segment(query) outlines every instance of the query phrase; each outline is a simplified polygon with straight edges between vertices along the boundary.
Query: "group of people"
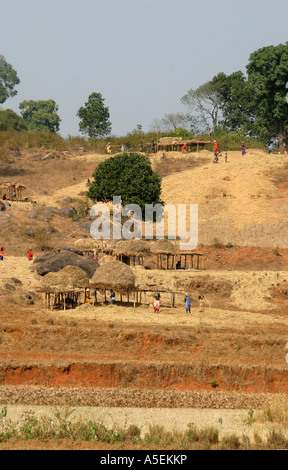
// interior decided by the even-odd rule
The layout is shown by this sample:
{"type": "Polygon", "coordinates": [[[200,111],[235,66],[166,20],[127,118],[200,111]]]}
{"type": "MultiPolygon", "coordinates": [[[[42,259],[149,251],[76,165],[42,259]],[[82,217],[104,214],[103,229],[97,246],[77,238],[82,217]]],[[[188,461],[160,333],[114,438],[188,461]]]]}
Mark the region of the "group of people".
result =
{"type": "MultiPolygon", "coordinates": [[[[207,303],[206,299],[205,299],[204,295],[199,295],[198,298],[198,303],[199,311],[200,313],[205,311],[205,307],[207,303]]],[[[154,309],[154,313],[158,314],[160,309],[160,294],[158,291],[155,296],[153,305],[154,309]]],[[[191,299],[190,295],[186,292],[184,301],[185,303],[185,309],[186,313],[190,314],[191,312],[191,299]]]]}
{"type": "MultiPolygon", "coordinates": [[[[205,299],[204,295],[199,295],[198,297],[198,301],[199,313],[204,312],[206,303],[207,303],[205,299]]],[[[186,293],[185,298],[185,310],[187,314],[190,314],[191,312],[191,300],[190,295],[186,293]]]]}
{"type": "MultiPolygon", "coordinates": [[[[33,259],[33,255],[34,257],[32,249],[29,249],[27,253],[28,261],[32,261],[33,259]]],[[[0,250],[0,260],[4,260],[4,247],[1,247],[0,250]]]]}

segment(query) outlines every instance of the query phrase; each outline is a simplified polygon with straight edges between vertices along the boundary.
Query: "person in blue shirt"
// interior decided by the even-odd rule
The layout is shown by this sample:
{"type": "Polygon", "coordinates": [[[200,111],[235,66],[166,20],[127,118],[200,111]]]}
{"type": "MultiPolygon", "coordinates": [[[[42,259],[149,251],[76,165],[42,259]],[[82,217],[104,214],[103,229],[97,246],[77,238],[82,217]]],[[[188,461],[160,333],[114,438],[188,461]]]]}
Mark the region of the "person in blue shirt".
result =
{"type": "Polygon", "coordinates": [[[187,294],[185,294],[185,307],[186,313],[190,313],[190,308],[191,300],[189,295],[187,294]]]}

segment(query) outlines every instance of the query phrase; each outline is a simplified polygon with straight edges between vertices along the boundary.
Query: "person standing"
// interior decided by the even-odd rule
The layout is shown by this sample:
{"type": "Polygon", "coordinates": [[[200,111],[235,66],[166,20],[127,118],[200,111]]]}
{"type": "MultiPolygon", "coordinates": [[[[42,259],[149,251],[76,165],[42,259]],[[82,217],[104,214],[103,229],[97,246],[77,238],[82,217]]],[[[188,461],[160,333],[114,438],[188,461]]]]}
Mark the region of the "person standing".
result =
{"type": "Polygon", "coordinates": [[[106,148],[107,154],[111,155],[111,144],[109,141],[106,146],[106,148]]]}
{"type": "Polygon", "coordinates": [[[28,252],[28,261],[32,261],[33,259],[33,253],[32,249],[29,249],[28,252]]]}
{"type": "Polygon", "coordinates": [[[154,309],[154,313],[157,313],[155,314],[159,313],[160,305],[160,301],[158,297],[156,295],[155,298],[153,305],[154,309]]]}
{"type": "Polygon", "coordinates": [[[1,247],[0,252],[0,260],[4,260],[4,249],[5,248],[1,247]]]}
{"type": "Polygon", "coordinates": [[[116,300],[115,292],[114,292],[112,288],[110,291],[110,304],[114,305],[116,300]]]}
{"type": "Polygon", "coordinates": [[[213,151],[216,158],[218,155],[218,145],[216,140],[214,140],[213,143],[213,151]]]}
{"type": "Polygon", "coordinates": [[[245,147],[245,143],[243,142],[242,141],[241,148],[242,155],[243,157],[246,153],[245,147]]]}
{"type": "Polygon", "coordinates": [[[185,296],[185,307],[186,313],[190,313],[190,309],[191,301],[189,294],[186,293],[185,296]]]}

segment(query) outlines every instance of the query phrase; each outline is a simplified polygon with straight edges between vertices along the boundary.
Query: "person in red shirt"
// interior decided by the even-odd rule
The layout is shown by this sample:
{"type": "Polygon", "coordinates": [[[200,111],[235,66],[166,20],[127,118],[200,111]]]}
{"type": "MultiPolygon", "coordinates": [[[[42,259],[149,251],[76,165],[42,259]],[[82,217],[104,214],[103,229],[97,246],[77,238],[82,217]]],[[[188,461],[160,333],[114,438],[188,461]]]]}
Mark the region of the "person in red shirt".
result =
{"type": "Polygon", "coordinates": [[[217,140],[214,140],[213,145],[213,147],[214,155],[217,156],[218,150],[218,145],[216,141],[217,140]]]}
{"type": "Polygon", "coordinates": [[[32,249],[29,249],[28,252],[28,261],[34,260],[33,259],[33,253],[32,249]]]}
{"type": "Polygon", "coordinates": [[[3,260],[4,258],[4,249],[5,248],[1,247],[0,252],[0,260],[3,260]]]}

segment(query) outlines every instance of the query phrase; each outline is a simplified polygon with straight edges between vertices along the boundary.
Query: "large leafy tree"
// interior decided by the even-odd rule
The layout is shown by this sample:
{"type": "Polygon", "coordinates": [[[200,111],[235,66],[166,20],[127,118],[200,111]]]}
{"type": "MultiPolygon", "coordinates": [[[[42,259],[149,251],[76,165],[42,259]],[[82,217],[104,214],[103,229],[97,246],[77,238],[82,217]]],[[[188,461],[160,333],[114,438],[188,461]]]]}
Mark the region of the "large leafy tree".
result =
{"type": "Polygon", "coordinates": [[[278,138],[279,142],[280,151],[283,151],[285,141],[287,141],[288,133],[288,105],[286,100],[287,90],[286,86],[288,81],[288,42],[275,46],[270,46],[262,48],[254,52],[250,55],[249,62],[247,66],[248,81],[249,85],[253,91],[251,104],[253,112],[256,117],[254,126],[257,133],[262,137],[266,139],[278,138]]]}
{"type": "Polygon", "coordinates": [[[4,56],[0,54],[0,104],[5,102],[9,97],[14,97],[17,93],[15,87],[21,82],[16,72],[10,64],[8,64],[4,56]]]}
{"type": "Polygon", "coordinates": [[[220,73],[212,79],[212,83],[217,90],[219,95],[221,98],[220,108],[222,113],[223,119],[222,123],[226,128],[235,130],[236,129],[241,129],[247,133],[251,133],[253,124],[255,117],[252,110],[252,100],[253,90],[242,71],[238,71],[226,76],[226,73],[220,73]]]}
{"type": "Polygon", "coordinates": [[[88,101],[78,110],[77,115],[80,119],[79,128],[80,132],[86,134],[91,138],[108,136],[111,132],[111,124],[109,120],[110,117],[109,108],[104,105],[104,100],[100,93],[93,93],[88,97],[88,101]]]}
{"type": "Polygon", "coordinates": [[[23,118],[29,129],[33,131],[42,130],[46,130],[51,132],[55,132],[59,131],[61,119],[57,113],[58,107],[54,100],[50,99],[51,100],[27,101],[23,101],[19,106],[23,118]]]}
{"type": "Polygon", "coordinates": [[[94,181],[92,181],[88,191],[88,197],[94,201],[102,202],[106,203],[113,200],[113,196],[121,196],[122,204],[138,204],[143,211],[145,204],[161,204],[160,198],[161,190],[161,179],[160,175],[152,170],[150,159],[141,154],[135,153],[124,153],[109,158],[98,165],[93,174],[94,181]]]}

